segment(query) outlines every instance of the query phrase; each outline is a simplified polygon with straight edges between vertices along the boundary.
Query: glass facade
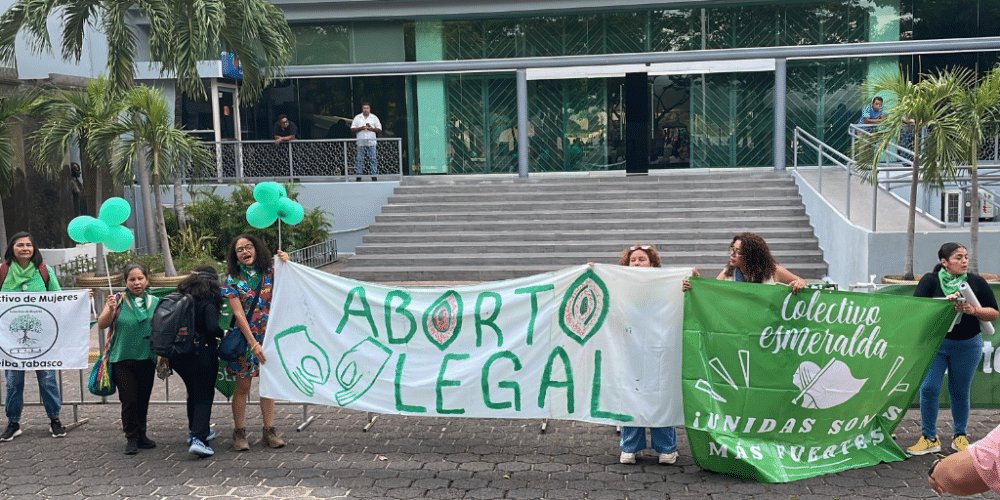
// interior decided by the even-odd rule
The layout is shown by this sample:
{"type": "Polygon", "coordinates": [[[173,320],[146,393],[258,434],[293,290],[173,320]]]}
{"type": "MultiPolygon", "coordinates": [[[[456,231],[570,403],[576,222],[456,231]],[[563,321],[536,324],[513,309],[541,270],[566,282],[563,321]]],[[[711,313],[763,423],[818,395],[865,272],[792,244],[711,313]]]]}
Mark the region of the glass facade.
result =
{"type": "MultiPolygon", "coordinates": [[[[989,0],[851,0],[808,2],[786,0],[693,8],[471,19],[318,22],[293,25],[297,40],[295,65],[539,57],[831,44],[1000,35],[1000,2],[989,0]]],[[[498,173],[518,170],[515,74],[499,73],[337,78],[304,78],[286,81],[267,91],[261,101],[244,111],[243,138],[265,138],[277,113],[291,116],[306,138],[345,137],[341,122],[355,115],[362,100],[369,100],[390,135],[404,137],[411,173],[498,173]]],[[[651,168],[772,166],[773,162],[773,71],[649,76],[651,168]]],[[[528,81],[530,162],[531,171],[571,171],[621,168],[624,153],[623,78],[595,77],[528,81]]],[[[902,67],[913,75],[955,63],[985,71],[999,60],[995,52],[941,55],[789,61],[787,68],[787,138],[796,125],[845,152],[848,146],[847,125],[854,122],[866,98],[861,83],[873,72],[902,67]]]]}

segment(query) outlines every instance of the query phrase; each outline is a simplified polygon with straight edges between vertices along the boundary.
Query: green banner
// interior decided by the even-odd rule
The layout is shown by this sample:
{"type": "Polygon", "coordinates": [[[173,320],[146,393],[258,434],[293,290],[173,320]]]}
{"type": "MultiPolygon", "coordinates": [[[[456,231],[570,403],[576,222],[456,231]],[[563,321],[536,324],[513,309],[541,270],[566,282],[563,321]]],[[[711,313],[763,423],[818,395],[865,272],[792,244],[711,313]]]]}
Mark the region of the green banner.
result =
{"type": "MultiPolygon", "coordinates": [[[[992,336],[984,336],[983,356],[977,363],[977,371],[970,390],[970,407],[975,408],[1000,408],[1000,339],[997,334],[992,336]]],[[[916,285],[891,285],[884,287],[880,287],[875,293],[912,296],[916,285]]],[[[940,407],[950,407],[948,390],[942,390],[940,394],[940,407]]],[[[1000,296],[1000,283],[989,283],[995,296],[1000,296]]],[[[947,387],[947,375],[945,375],[942,387],[947,387]]],[[[912,407],[919,407],[919,401],[914,401],[912,407]]]]}
{"type": "Polygon", "coordinates": [[[939,300],[864,293],[805,290],[794,296],[789,287],[740,283],[692,278],[692,288],[685,301],[683,347],[683,388],[685,423],[693,457],[699,467],[763,482],[785,482],[903,459],[907,456],[890,438],[916,393],[934,353],[954,315],[951,304],[939,300]]]}

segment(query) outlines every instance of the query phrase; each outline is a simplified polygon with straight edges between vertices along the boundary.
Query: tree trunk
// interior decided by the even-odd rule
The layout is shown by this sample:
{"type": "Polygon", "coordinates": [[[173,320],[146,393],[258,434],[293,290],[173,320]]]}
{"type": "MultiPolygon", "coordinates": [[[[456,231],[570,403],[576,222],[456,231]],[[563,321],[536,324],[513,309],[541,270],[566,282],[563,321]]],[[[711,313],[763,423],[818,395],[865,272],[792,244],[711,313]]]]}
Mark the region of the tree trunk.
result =
{"type": "Polygon", "coordinates": [[[3,208],[3,203],[2,196],[0,196],[0,255],[2,255],[6,252],[7,238],[8,240],[6,229],[5,220],[5,216],[3,208]]]}
{"type": "Polygon", "coordinates": [[[908,208],[906,240],[906,247],[902,280],[913,280],[915,230],[915,219],[919,178],[920,133],[914,134],[914,143],[912,167],[912,176],[910,190],[910,198],[908,208]]]}
{"type": "Polygon", "coordinates": [[[182,188],[183,190],[184,168],[180,166],[174,171],[174,182],[173,186],[174,198],[174,211],[179,231],[184,230],[186,223],[184,209],[182,188]]]}
{"type": "MultiPolygon", "coordinates": [[[[107,268],[104,256],[104,248],[103,243],[96,243],[95,260],[95,271],[94,276],[99,277],[108,276],[111,272],[107,268]]],[[[103,182],[100,173],[95,169],[95,177],[94,181],[95,193],[95,208],[97,211],[94,216],[99,215],[99,211],[103,201],[102,197],[103,193],[103,182]]],[[[81,148],[86,148],[86,142],[82,141],[81,148]]],[[[84,163],[83,156],[81,153],[81,163],[84,163]]],[[[84,170],[81,166],[81,172],[84,170]]]]}
{"type": "Polygon", "coordinates": [[[170,250],[169,239],[166,230],[161,201],[159,175],[159,165],[154,158],[153,173],[153,190],[155,201],[156,209],[155,213],[156,217],[156,222],[160,237],[161,251],[163,256],[165,273],[165,277],[173,277],[178,274],[174,266],[170,250]]]}
{"type": "MultiPolygon", "coordinates": [[[[146,157],[144,149],[137,154],[136,166],[140,188],[141,199],[147,244],[147,254],[153,254],[157,246],[157,241],[154,223],[154,213],[150,193],[151,190],[149,178],[149,172],[146,165],[146,157]]],[[[157,199],[160,194],[156,193],[157,199]]]]}
{"type": "MultiPolygon", "coordinates": [[[[970,247],[968,250],[969,257],[968,268],[968,272],[978,273],[978,250],[979,228],[979,215],[981,207],[981,202],[979,197],[977,165],[978,144],[974,143],[973,145],[971,158],[972,162],[970,170],[971,183],[970,214],[970,247]]],[[[964,216],[963,212],[960,216],[964,216]]]]}

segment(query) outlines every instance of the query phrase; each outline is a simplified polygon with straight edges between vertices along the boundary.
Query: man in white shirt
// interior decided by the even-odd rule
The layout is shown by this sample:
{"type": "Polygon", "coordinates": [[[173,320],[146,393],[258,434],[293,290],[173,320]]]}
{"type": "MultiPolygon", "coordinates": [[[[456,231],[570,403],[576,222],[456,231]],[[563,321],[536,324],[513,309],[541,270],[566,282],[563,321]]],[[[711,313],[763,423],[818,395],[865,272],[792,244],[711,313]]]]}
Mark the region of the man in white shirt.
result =
{"type": "Polygon", "coordinates": [[[370,171],[372,175],[372,181],[377,181],[376,177],[378,170],[378,162],[376,154],[376,135],[382,131],[382,127],[378,117],[370,112],[370,105],[367,101],[362,104],[362,112],[354,117],[351,128],[351,131],[356,134],[357,140],[356,173],[358,182],[362,181],[361,176],[363,174],[364,158],[367,154],[371,166],[370,171]]]}

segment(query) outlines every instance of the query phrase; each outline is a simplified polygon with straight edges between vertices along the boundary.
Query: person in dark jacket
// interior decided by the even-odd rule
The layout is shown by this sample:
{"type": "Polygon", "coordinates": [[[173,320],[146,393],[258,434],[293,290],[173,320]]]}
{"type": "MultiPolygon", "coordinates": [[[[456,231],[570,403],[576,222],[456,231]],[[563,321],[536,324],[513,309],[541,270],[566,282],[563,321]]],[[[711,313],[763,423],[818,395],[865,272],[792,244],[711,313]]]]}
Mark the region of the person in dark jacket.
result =
{"type": "Polygon", "coordinates": [[[219,369],[217,350],[218,340],[223,337],[225,331],[219,326],[222,303],[221,284],[217,271],[212,266],[204,265],[198,267],[187,277],[179,283],[177,289],[180,293],[189,295],[194,299],[195,311],[196,349],[188,355],[172,358],[169,362],[170,368],[177,372],[185,383],[187,394],[187,412],[189,427],[189,452],[200,457],[214,456],[214,450],[208,445],[214,436],[210,426],[216,378],[219,369]]]}

